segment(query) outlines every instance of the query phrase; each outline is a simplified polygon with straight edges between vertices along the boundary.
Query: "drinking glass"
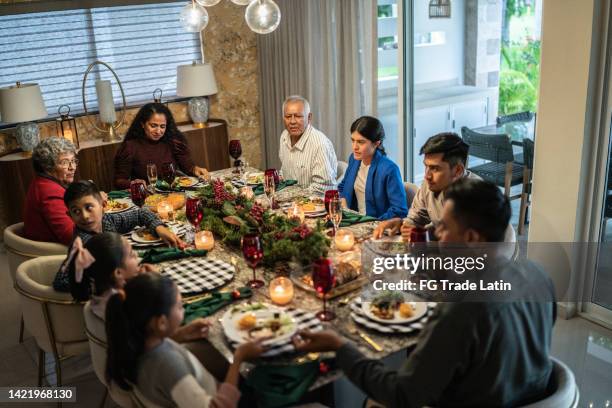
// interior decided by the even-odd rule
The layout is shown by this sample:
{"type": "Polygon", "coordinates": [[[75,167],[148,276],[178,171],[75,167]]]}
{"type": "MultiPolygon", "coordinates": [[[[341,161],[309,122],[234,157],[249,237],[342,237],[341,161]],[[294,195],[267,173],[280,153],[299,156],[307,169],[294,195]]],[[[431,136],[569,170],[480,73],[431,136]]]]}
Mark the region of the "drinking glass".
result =
{"type": "Polygon", "coordinates": [[[334,268],[331,260],[327,258],[320,258],[313,263],[312,274],[313,285],[317,293],[321,294],[323,299],[323,310],[316,313],[317,318],[322,321],[329,321],[335,319],[335,313],[326,309],[326,295],[334,286],[336,278],[334,268]]]}
{"type": "Polygon", "coordinates": [[[333,198],[329,203],[328,211],[329,217],[333,225],[333,236],[335,236],[337,230],[342,220],[342,204],[340,198],[333,198]]]}
{"type": "Polygon", "coordinates": [[[186,216],[189,221],[193,226],[196,231],[199,229],[200,222],[202,221],[203,215],[203,210],[199,198],[195,197],[190,197],[186,199],[186,216]]]}
{"type": "Polygon", "coordinates": [[[147,194],[146,187],[144,182],[132,182],[130,185],[130,196],[133,203],[139,207],[143,207],[147,194]]]}
{"type": "Polygon", "coordinates": [[[149,183],[150,186],[154,186],[156,183],[158,177],[156,164],[150,163],[148,164],[147,165],[147,176],[149,183]]]}
{"type": "Polygon", "coordinates": [[[273,168],[271,168],[266,170],[265,171],[265,176],[272,176],[274,179],[275,184],[279,185],[280,179],[279,174],[277,170],[273,168]]]}
{"type": "Polygon", "coordinates": [[[247,234],[243,236],[242,243],[242,248],[245,259],[249,265],[253,270],[253,278],[246,284],[252,288],[259,288],[263,286],[264,282],[256,278],[256,268],[263,258],[263,249],[260,237],[256,234],[247,234]]]}
{"type": "Polygon", "coordinates": [[[264,178],[264,191],[270,203],[270,208],[275,208],[274,197],[276,185],[273,175],[265,175],[264,178]]]}
{"type": "Polygon", "coordinates": [[[339,191],[335,189],[332,189],[325,191],[324,201],[325,205],[325,208],[329,216],[329,204],[332,199],[339,199],[339,191]]]}
{"type": "Polygon", "coordinates": [[[229,141],[229,154],[234,160],[234,167],[239,170],[240,165],[240,161],[239,159],[242,153],[241,143],[240,140],[234,139],[229,141]]]}
{"type": "Polygon", "coordinates": [[[174,181],[176,173],[176,170],[174,164],[175,163],[169,162],[162,164],[161,175],[162,180],[166,181],[168,184],[172,184],[174,181]]]}

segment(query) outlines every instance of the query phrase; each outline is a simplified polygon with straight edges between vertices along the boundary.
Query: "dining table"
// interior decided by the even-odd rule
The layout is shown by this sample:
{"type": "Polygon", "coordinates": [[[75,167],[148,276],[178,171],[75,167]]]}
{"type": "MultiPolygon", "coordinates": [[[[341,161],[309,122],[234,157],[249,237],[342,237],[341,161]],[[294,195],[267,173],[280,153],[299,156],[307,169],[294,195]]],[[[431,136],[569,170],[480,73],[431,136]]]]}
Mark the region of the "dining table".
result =
{"type": "MultiPolygon", "coordinates": [[[[330,309],[336,314],[336,318],[330,322],[322,322],[322,328],[334,330],[353,342],[369,358],[382,359],[403,349],[410,348],[416,344],[418,330],[405,334],[384,334],[359,325],[351,316],[351,303],[359,299],[363,288],[359,288],[327,301],[330,309]]],[[[216,288],[215,291],[232,292],[240,288],[244,288],[253,275],[253,270],[247,264],[240,249],[227,245],[220,240],[216,240],[214,248],[207,253],[206,259],[219,260],[234,266],[234,278],[223,286],[216,288]]],[[[220,320],[224,313],[228,310],[227,306],[205,318],[213,324],[209,327],[208,340],[228,361],[232,361],[234,351],[223,330],[220,320]]],[[[242,372],[245,377],[256,364],[301,364],[310,361],[333,357],[333,353],[304,353],[291,352],[268,359],[262,358],[253,364],[245,363],[242,372]]],[[[294,296],[290,304],[280,307],[286,309],[297,309],[307,312],[315,313],[322,309],[322,301],[315,293],[303,290],[295,284],[294,296]]],[[[265,279],[266,284],[258,289],[253,289],[252,297],[247,301],[253,303],[261,302],[272,304],[268,290],[268,282],[276,276],[276,271],[266,269],[260,266],[257,270],[258,279],[265,279]]],[[[343,227],[354,234],[356,244],[352,250],[359,251],[362,244],[369,239],[378,221],[370,221],[343,227]]],[[[275,193],[275,200],[280,204],[292,201],[299,197],[314,193],[298,185],[291,185],[275,193]]],[[[309,390],[313,390],[337,380],[343,374],[338,370],[333,370],[319,375],[309,390]]],[[[230,180],[236,177],[233,168],[209,172],[212,179],[230,180]]],[[[194,302],[212,295],[209,292],[183,298],[185,303],[194,302]]],[[[332,257],[339,254],[332,239],[329,256],[332,257]]],[[[160,270],[179,261],[165,261],[159,264],[160,270]]],[[[310,226],[314,226],[318,220],[308,217],[304,222],[310,226]]],[[[253,168],[247,168],[246,173],[260,171],[253,168]]],[[[266,200],[263,194],[258,199],[262,202],[266,200]]],[[[280,213],[282,209],[272,210],[280,213]]],[[[240,300],[231,305],[240,304],[240,300]]]]}

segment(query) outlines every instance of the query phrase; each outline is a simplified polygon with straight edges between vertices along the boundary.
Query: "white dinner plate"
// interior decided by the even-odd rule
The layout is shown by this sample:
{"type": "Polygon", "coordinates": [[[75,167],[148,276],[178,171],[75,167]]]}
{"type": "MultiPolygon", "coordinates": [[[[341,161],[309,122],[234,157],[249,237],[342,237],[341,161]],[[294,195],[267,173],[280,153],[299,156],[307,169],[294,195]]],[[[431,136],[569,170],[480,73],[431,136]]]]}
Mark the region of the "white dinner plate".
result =
{"type": "Polygon", "coordinates": [[[401,317],[398,310],[395,311],[395,319],[383,319],[375,315],[370,309],[371,302],[362,302],[362,309],[365,315],[370,319],[377,322],[385,324],[405,324],[417,320],[421,319],[427,312],[427,303],[423,302],[405,302],[410,303],[414,306],[414,312],[412,316],[407,318],[401,317]]]}
{"type": "MultiPolygon", "coordinates": [[[[254,340],[259,337],[254,334],[252,330],[240,330],[238,323],[245,315],[250,314],[254,315],[256,319],[256,327],[263,327],[266,323],[274,319],[275,314],[278,314],[278,319],[285,322],[274,336],[263,343],[268,345],[280,343],[288,340],[296,333],[298,325],[294,318],[291,315],[279,308],[268,304],[254,304],[262,307],[255,310],[249,310],[253,305],[245,304],[230,309],[221,317],[221,323],[224,333],[232,341],[240,344],[254,340]]],[[[262,337],[264,336],[262,331],[262,337]]]]}
{"type": "Polygon", "coordinates": [[[124,207],[126,208],[104,210],[104,212],[110,214],[115,213],[119,213],[127,211],[135,207],[135,206],[131,200],[127,198],[119,198],[113,200],[109,199],[109,201],[114,201],[128,206],[124,207]]]}
{"type": "Polygon", "coordinates": [[[254,172],[246,175],[246,181],[249,186],[255,186],[263,183],[264,181],[264,173],[262,172],[254,172]]]}

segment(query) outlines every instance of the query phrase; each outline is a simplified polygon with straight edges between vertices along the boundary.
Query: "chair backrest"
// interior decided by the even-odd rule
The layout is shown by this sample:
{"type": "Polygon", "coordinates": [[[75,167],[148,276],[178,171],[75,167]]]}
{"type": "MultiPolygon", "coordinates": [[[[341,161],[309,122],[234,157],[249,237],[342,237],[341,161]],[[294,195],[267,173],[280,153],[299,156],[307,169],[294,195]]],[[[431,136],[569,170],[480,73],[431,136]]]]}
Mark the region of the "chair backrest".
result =
{"type": "Polygon", "coordinates": [[[522,141],[523,145],[524,163],[524,164],[526,168],[530,169],[531,170],[533,169],[534,155],[534,141],[530,139],[526,138],[522,141]]]}
{"type": "Polygon", "coordinates": [[[118,405],[124,408],[130,408],[135,406],[131,392],[122,389],[114,384],[108,385],[106,379],[105,375],[107,355],[107,341],[104,321],[94,314],[91,308],[90,302],[87,302],[83,308],[83,312],[90,351],[94,371],[100,382],[106,386],[111,397],[118,405]]]}
{"type": "Polygon", "coordinates": [[[348,163],[343,161],[339,161],[338,160],[336,181],[338,185],[343,179],[346,171],[348,167],[348,163]]]}
{"type": "Polygon", "coordinates": [[[406,192],[406,198],[407,208],[410,209],[414,198],[419,189],[419,188],[416,184],[408,182],[404,182],[405,194],[406,192]]]}
{"type": "Polygon", "coordinates": [[[24,223],[16,223],[5,228],[4,233],[4,243],[6,248],[9,265],[9,270],[14,283],[17,267],[24,261],[41,256],[52,255],[65,255],[68,249],[64,245],[57,243],[33,241],[23,237],[24,223]]]}
{"type": "Polygon", "coordinates": [[[85,326],[83,316],[83,303],[74,301],[69,293],[56,292],[51,285],[55,275],[66,255],[41,256],[24,262],[17,268],[15,284],[15,288],[19,294],[25,327],[34,337],[39,347],[46,352],[52,352],[57,351],[57,355],[75,355],[88,353],[87,338],[85,334],[85,326]]]}
{"type": "Polygon", "coordinates": [[[498,163],[514,162],[514,157],[511,143],[509,137],[504,134],[482,134],[474,131],[466,127],[462,127],[461,130],[463,139],[469,146],[469,155],[498,163]]]}
{"type": "Polygon", "coordinates": [[[548,408],[552,407],[567,408],[574,408],[578,406],[579,398],[579,391],[573,372],[561,361],[551,357],[553,363],[554,391],[551,395],[540,401],[531,404],[525,405],[521,408],[548,408]]]}
{"type": "Polygon", "coordinates": [[[497,125],[502,125],[506,123],[519,121],[526,122],[530,121],[534,118],[534,113],[529,111],[523,111],[525,112],[520,112],[512,114],[502,116],[498,116],[496,120],[497,125]]]}

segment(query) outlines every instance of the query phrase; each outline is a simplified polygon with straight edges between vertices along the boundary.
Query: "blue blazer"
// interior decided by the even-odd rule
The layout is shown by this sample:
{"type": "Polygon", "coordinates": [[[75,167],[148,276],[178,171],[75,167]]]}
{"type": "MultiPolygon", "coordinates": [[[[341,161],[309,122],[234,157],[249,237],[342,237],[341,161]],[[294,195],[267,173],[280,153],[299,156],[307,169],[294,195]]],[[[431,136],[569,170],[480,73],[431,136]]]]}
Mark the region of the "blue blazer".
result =
{"type": "MultiPolygon", "coordinates": [[[[365,197],[367,215],[383,220],[390,219],[395,217],[404,218],[408,212],[405,191],[399,168],[394,162],[377,150],[372,160],[370,168],[367,175],[365,197]]],[[[338,189],[341,197],[346,199],[348,207],[354,210],[358,210],[358,205],[354,189],[354,185],[359,168],[361,164],[361,160],[355,160],[352,153],[349,158],[348,166],[343,180],[339,185],[338,189]]]]}

